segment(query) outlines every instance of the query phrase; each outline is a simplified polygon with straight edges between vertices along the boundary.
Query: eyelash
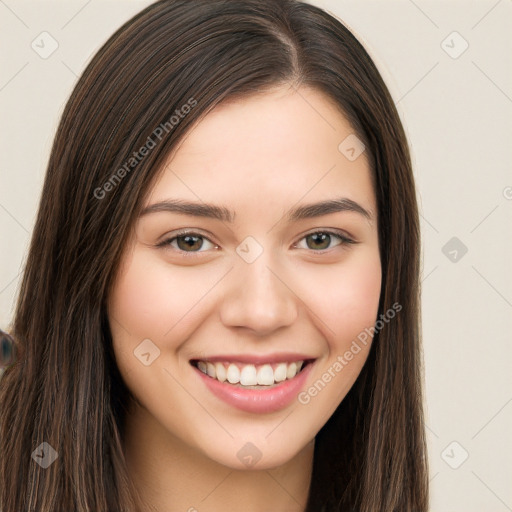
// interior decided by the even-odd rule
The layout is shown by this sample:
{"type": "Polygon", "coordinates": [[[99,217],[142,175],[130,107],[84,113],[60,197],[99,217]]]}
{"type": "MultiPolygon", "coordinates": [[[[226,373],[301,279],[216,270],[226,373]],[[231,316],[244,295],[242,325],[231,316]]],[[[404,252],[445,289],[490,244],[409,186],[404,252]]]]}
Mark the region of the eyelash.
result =
{"type": "MultiPolygon", "coordinates": [[[[327,229],[325,230],[318,230],[307,233],[293,246],[297,245],[301,241],[309,236],[317,234],[324,234],[335,237],[340,240],[340,243],[334,247],[346,245],[357,244],[358,242],[337,231],[327,229]]],[[[170,246],[173,241],[180,237],[188,235],[200,238],[207,240],[214,245],[217,245],[208,238],[200,233],[188,230],[177,231],[171,238],[167,238],[155,246],[162,248],[170,246]]],[[[196,258],[201,257],[200,254],[207,251],[184,251],[178,248],[172,248],[174,250],[186,257],[196,258]]],[[[332,249],[332,248],[319,250],[305,249],[317,254],[322,254],[332,249]]]]}

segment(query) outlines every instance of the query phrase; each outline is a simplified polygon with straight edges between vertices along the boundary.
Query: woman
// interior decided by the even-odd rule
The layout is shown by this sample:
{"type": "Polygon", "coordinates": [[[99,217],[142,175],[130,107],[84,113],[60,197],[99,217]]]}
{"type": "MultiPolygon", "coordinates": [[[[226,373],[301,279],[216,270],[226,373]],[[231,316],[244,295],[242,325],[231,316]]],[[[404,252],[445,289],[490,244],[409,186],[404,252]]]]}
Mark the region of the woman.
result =
{"type": "Polygon", "coordinates": [[[355,511],[427,511],[427,468],[421,397],[419,313],[419,226],[413,176],[406,138],[391,98],[373,62],[354,36],[337,20],[317,7],[290,0],[164,0],[149,6],[119,29],[98,52],[79,80],[66,107],[54,143],[12,329],[17,354],[0,381],[0,509],[4,511],[224,510],[355,511]]]}

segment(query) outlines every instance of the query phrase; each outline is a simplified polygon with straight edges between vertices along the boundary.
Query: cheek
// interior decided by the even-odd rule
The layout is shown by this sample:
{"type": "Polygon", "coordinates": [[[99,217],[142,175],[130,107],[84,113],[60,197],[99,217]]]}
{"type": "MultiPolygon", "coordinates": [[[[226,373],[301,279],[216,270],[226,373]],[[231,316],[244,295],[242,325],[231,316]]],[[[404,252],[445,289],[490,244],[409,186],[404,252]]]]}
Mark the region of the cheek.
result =
{"type": "Polygon", "coordinates": [[[312,417],[318,418],[314,427],[319,430],[340,404],[358,377],[368,356],[372,340],[369,328],[374,327],[377,317],[381,286],[381,270],[380,259],[375,252],[370,252],[364,258],[360,252],[358,257],[335,272],[330,271],[325,277],[326,285],[322,294],[316,286],[316,293],[311,294],[311,309],[318,313],[320,320],[317,325],[322,332],[326,341],[325,355],[321,360],[311,386],[301,392],[298,397],[298,402],[309,408],[312,417]]]}
{"type": "Polygon", "coordinates": [[[164,332],[165,326],[165,315],[160,314],[171,305],[173,294],[173,284],[167,280],[152,268],[148,267],[138,255],[134,255],[124,266],[123,272],[119,275],[111,297],[109,313],[111,317],[135,338],[149,338],[157,332],[164,332]]]}
{"type": "Polygon", "coordinates": [[[120,323],[135,337],[164,336],[179,319],[183,317],[206,289],[207,279],[199,272],[191,272],[186,269],[174,269],[170,271],[169,265],[149,257],[142,251],[136,251],[133,255],[124,262],[123,266],[111,295],[109,313],[116,321],[120,323]]]}
{"type": "Polygon", "coordinates": [[[367,254],[359,252],[351,261],[346,262],[334,271],[327,266],[319,271],[317,270],[308,277],[303,277],[309,291],[305,296],[309,297],[309,305],[311,309],[321,321],[319,327],[328,341],[330,351],[340,351],[362,332],[366,328],[374,325],[377,316],[381,287],[381,268],[379,254],[369,250],[367,254]]]}
{"type": "Polygon", "coordinates": [[[218,272],[198,272],[197,268],[192,267],[174,268],[170,270],[170,265],[150,257],[143,251],[137,250],[124,261],[109,299],[109,316],[114,346],[118,359],[122,355],[127,355],[125,362],[133,364],[132,351],[145,339],[150,339],[164,352],[178,348],[179,342],[173,340],[185,340],[193,328],[194,320],[199,313],[201,300],[218,278],[218,272]]]}
{"type": "Polygon", "coordinates": [[[342,332],[344,326],[349,326],[360,330],[374,324],[378,312],[378,308],[381,286],[381,270],[380,263],[376,262],[366,265],[358,265],[351,269],[347,269],[340,278],[341,282],[336,297],[337,301],[332,303],[338,305],[338,310],[331,313],[334,315],[333,321],[336,322],[336,332],[342,332]]]}

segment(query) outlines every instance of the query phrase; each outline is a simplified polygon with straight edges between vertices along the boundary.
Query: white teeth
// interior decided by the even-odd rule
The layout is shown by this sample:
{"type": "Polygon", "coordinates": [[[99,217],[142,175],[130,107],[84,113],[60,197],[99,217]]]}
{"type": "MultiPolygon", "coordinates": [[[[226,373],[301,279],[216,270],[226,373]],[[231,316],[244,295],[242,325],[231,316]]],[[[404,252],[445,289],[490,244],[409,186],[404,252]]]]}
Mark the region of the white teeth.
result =
{"type": "Polygon", "coordinates": [[[274,372],[269,364],[265,364],[258,370],[257,375],[257,385],[270,385],[274,384],[274,372]]]}
{"type": "Polygon", "coordinates": [[[282,363],[278,365],[274,371],[274,378],[275,382],[280,382],[284,381],[287,377],[287,367],[286,363],[282,363]]]}
{"type": "Polygon", "coordinates": [[[290,379],[294,377],[296,375],[297,371],[297,366],[295,362],[293,362],[288,365],[288,366],[286,375],[288,379],[290,379]]]}
{"type": "Polygon", "coordinates": [[[238,368],[235,364],[230,364],[227,370],[227,379],[231,384],[235,384],[239,382],[240,380],[240,371],[238,368]]]}
{"type": "Polygon", "coordinates": [[[243,367],[243,368],[240,374],[240,384],[247,386],[252,386],[257,384],[257,374],[256,369],[254,365],[247,365],[243,367]]]}
{"type": "Polygon", "coordinates": [[[216,377],[220,382],[224,382],[227,378],[227,373],[225,367],[222,363],[216,363],[215,365],[216,377]]]}
{"type": "Polygon", "coordinates": [[[212,363],[208,362],[207,363],[207,374],[211,377],[216,377],[216,369],[214,365],[212,363]]]}
{"type": "Polygon", "coordinates": [[[288,363],[278,363],[274,368],[269,364],[264,364],[260,366],[251,364],[238,366],[237,364],[232,363],[226,368],[225,364],[220,362],[214,363],[207,361],[197,361],[197,368],[204,373],[222,382],[227,381],[232,384],[238,384],[249,387],[258,385],[263,386],[269,386],[295,377],[300,371],[303,366],[304,361],[288,363]]]}

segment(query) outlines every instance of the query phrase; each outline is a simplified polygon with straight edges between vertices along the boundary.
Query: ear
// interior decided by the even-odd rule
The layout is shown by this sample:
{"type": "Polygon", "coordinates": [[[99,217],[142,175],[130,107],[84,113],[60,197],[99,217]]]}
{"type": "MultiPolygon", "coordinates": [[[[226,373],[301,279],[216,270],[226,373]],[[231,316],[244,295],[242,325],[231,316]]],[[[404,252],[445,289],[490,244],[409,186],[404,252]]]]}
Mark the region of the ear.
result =
{"type": "Polygon", "coordinates": [[[15,346],[13,338],[7,333],[1,330],[0,331],[0,375],[2,374],[4,369],[14,362],[14,354],[15,346]]]}

